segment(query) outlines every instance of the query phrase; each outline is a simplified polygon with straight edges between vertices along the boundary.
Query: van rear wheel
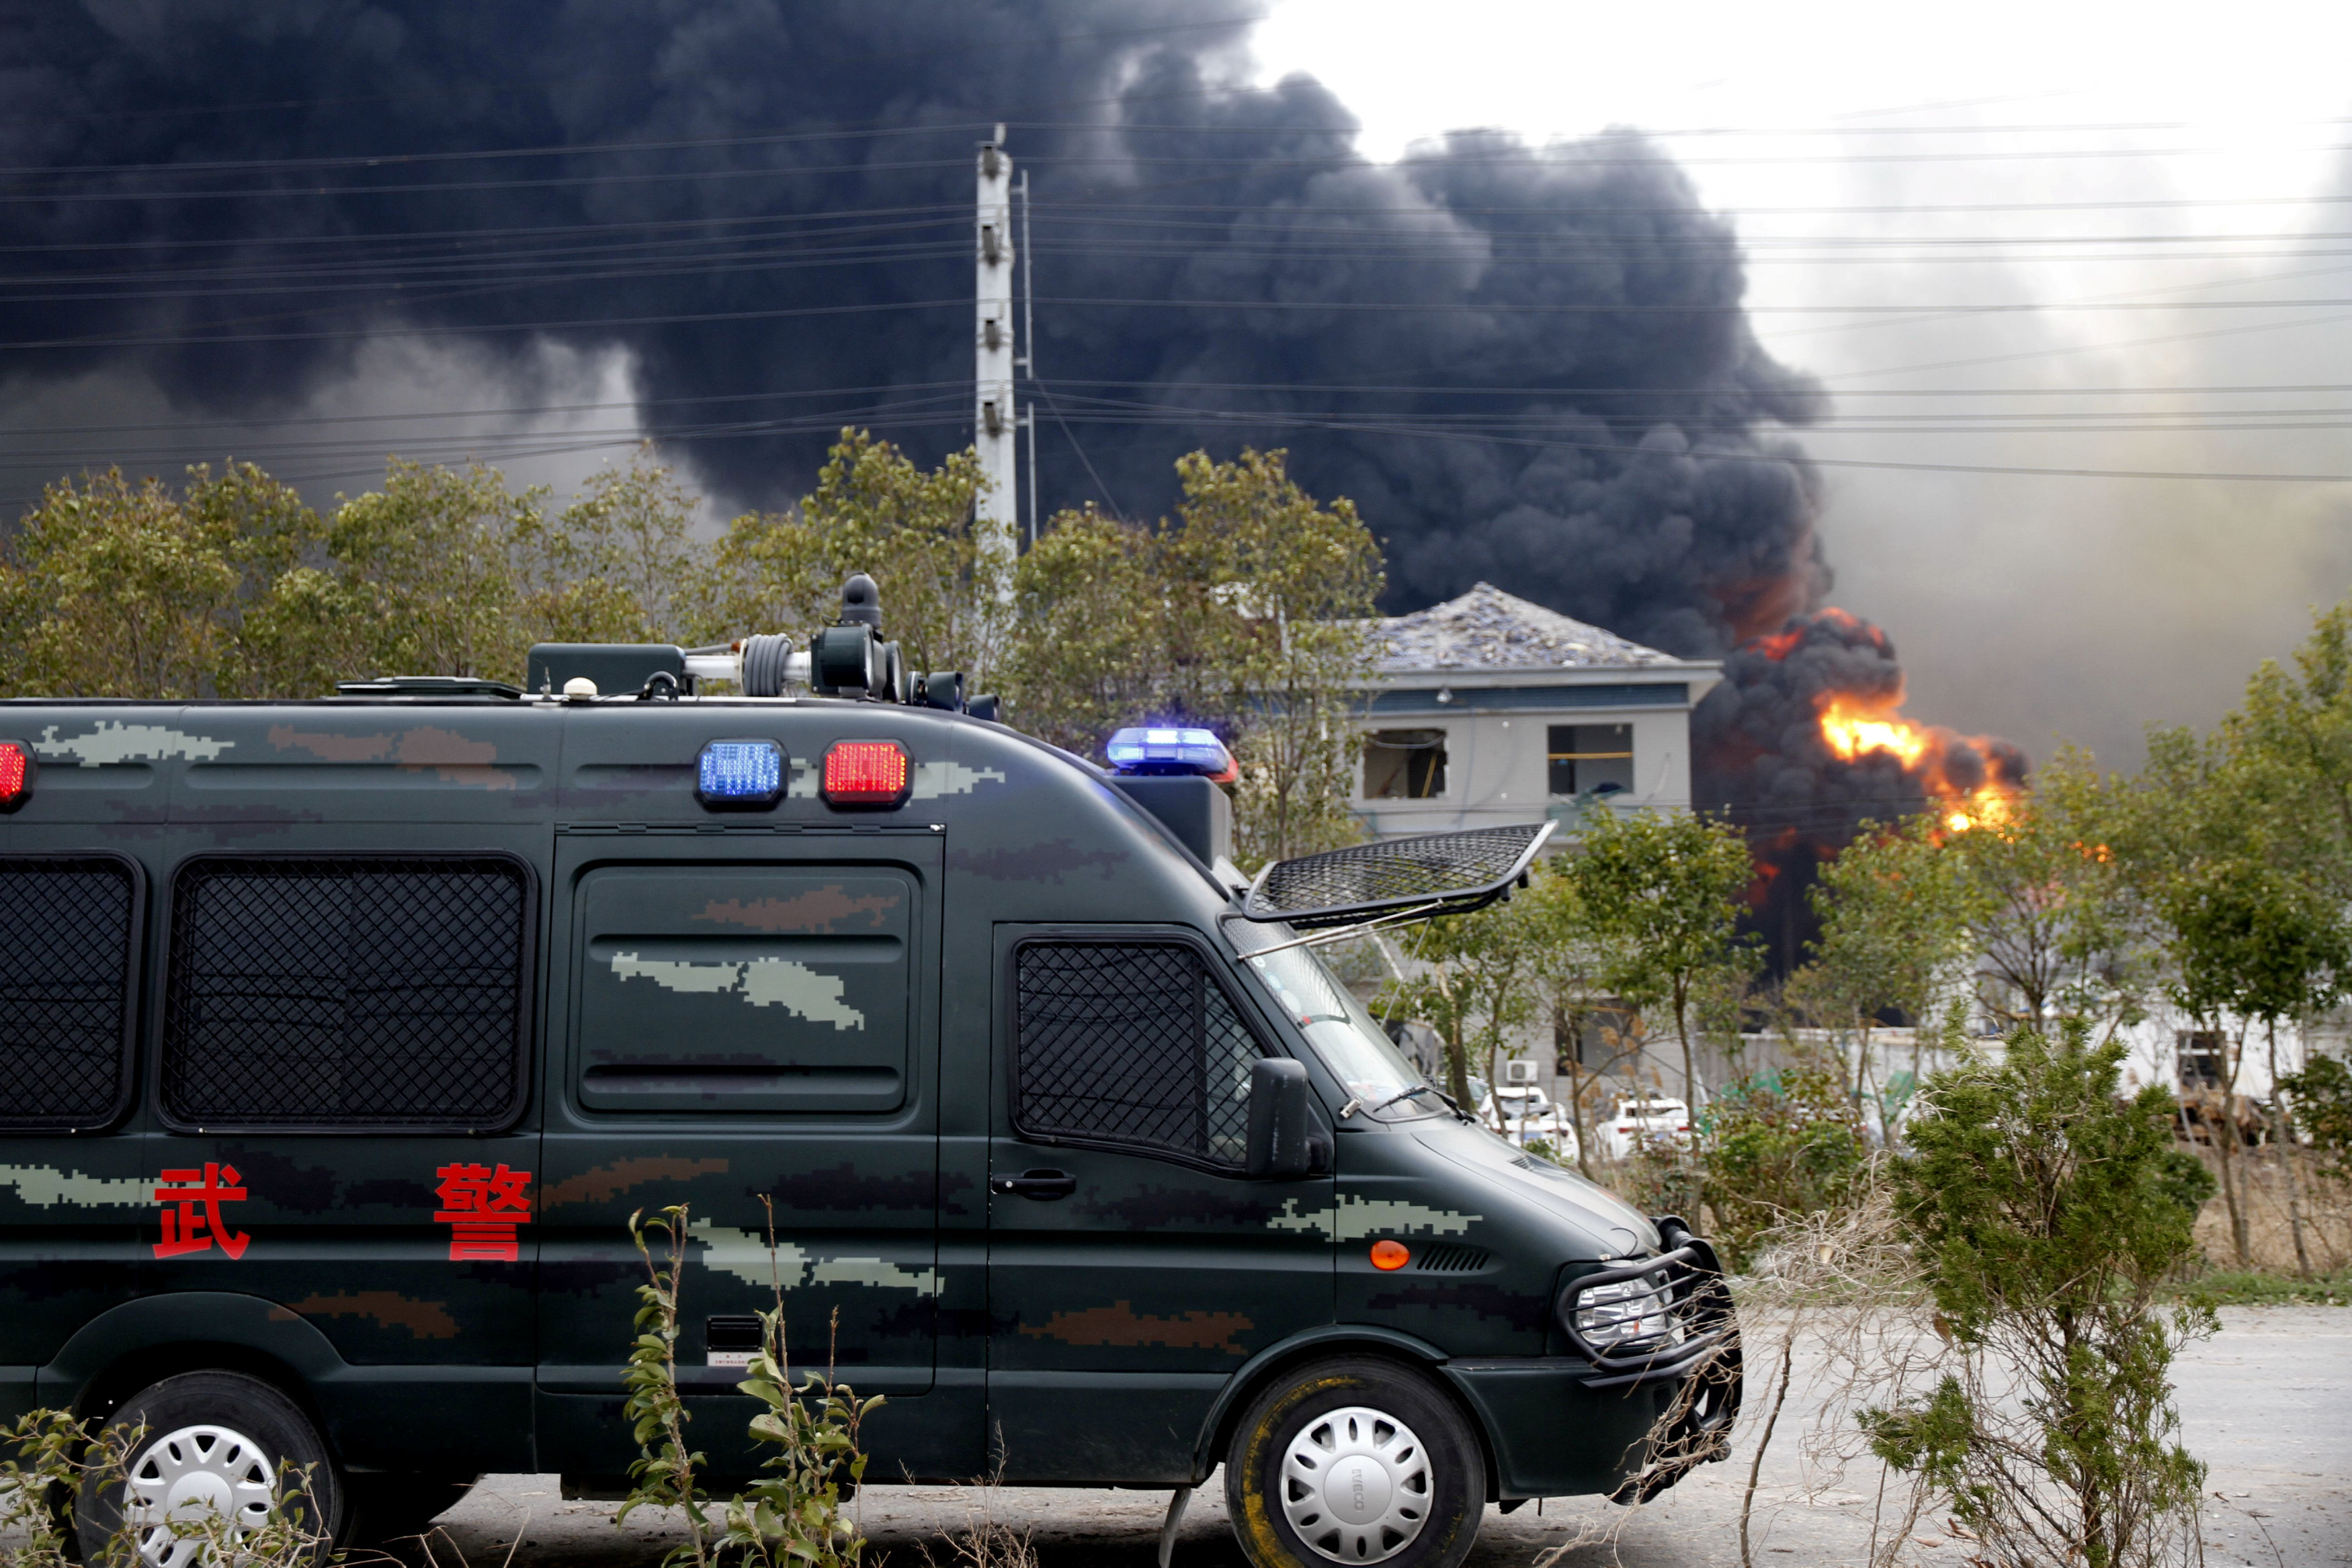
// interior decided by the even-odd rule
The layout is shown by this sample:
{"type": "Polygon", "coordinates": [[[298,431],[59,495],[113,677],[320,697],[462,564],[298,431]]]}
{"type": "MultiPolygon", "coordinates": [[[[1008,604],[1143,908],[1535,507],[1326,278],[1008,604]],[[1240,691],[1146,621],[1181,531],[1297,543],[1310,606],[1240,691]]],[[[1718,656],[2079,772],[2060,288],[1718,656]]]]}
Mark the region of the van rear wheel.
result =
{"type": "Polygon", "coordinates": [[[1456,1568],[1474,1544],[1485,1504],[1485,1466],[1477,1437],[1452,1400],[1425,1375],[1378,1356],[1337,1356],[1304,1364],[1282,1375],[1253,1399],[1238,1422],[1225,1464],[1228,1509],[1240,1543],[1255,1568],[1330,1568],[1331,1564],[1381,1565],[1385,1568],[1456,1568]]]}
{"type": "Polygon", "coordinates": [[[84,1563],[132,1560],[144,1568],[193,1568],[212,1554],[199,1530],[248,1539],[272,1525],[273,1515],[316,1544],[310,1555],[322,1559],[343,1522],[346,1505],[342,1478],[307,1414],[280,1390],[256,1377],[226,1371],[200,1371],[164,1379],[134,1394],[107,1420],[107,1431],[127,1444],[127,1458],[120,1473],[92,1472],[84,1481],[74,1524],[84,1563]],[[118,1558],[108,1550],[119,1534],[130,1550],[118,1558]]]}

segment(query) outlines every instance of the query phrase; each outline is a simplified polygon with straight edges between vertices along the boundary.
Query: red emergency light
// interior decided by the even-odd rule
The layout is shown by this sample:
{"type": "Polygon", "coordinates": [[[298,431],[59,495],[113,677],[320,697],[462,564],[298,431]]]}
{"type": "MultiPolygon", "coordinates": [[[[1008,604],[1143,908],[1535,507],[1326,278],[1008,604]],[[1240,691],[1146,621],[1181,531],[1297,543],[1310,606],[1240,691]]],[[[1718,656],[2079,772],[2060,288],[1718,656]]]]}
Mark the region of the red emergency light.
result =
{"type": "Polygon", "coordinates": [[[831,806],[895,807],[904,802],[911,790],[911,762],[906,747],[893,740],[847,740],[833,743],[823,758],[821,797],[831,806]]]}
{"type": "Polygon", "coordinates": [[[0,741],[0,810],[14,810],[30,796],[37,768],[31,748],[22,741],[0,741]]]}

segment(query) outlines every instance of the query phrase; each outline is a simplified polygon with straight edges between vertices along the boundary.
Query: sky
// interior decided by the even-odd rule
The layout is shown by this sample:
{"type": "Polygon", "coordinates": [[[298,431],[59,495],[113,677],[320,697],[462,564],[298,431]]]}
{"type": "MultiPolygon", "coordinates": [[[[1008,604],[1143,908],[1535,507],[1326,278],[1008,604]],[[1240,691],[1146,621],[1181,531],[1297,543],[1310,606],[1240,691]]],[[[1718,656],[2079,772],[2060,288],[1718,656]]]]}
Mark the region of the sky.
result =
{"type": "Polygon", "coordinates": [[[2287,655],[2309,625],[2309,609],[2352,591],[2352,484],[2082,477],[1836,464],[2352,476],[2352,7],[2338,5],[1729,5],[1633,6],[1452,0],[1433,29],[1428,7],[1380,0],[1282,0],[1255,37],[1260,72],[1311,71],[1362,117],[1366,152],[1390,157],[1445,129],[1492,123],[1538,140],[1634,125],[1662,139],[1745,243],[1758,335],[1780,360],[1817,375],[1832,396],[1830,415],[1801,436],[1826,478],[1823,530],[1840,604],[1887,629],[1909,673],[1908,715],[1965,731],[2005,734],[2039,758],[2071,740],[2117,768],[2137,766],[2147,723],[2208,725],[2231,707],[2260,659],[2287,655]],[[2266,299],[2335,303],[2249,308],[2266,299]]]}
{"type": "MultiPolygon", "coordinates": [[[[1446,131],[1494,126],[1538,141],[1630,126],[1660,140],[1744,246],[1752,326],[1769,351],[1825,389],[1829,413],[1799,434],[1823,484],[1822,533],[1839,605],[1885,628],[1903,657],[1911,718],[2012,738],[2038,758],[2071,740],[2116,767],[2136,766],[2147,723],[2210,724],[2230,707],[2256,662],[2291,651],[2318,604],[2352,590],[2352,485],[2294,476],[2352,476],[2352,5],[1978,5],[1615,6],[1510,1],[1236,0],[1235,16],[1265,16],[1230,70],[1262,85],[1311,73],[1360,120],[1362,152],[1391,159],[1446,131]]],[[[448,461],[493,438],[509,476],[567,492],[637,434],[628,405],[642,380],[625,352],[542,344],[515,353],[394,332],[370,340],[296,411],[305,420],[313,499],[362,485],[386,448],[448,461]]],[[[196,417],[138,378],[112,371],[61,382],[0,378],[0,500],[23,501],[70,460],[160,467],[196,417]]],[[[265,412],[201,415],[206,450],[251,452],[278,434],[265,412]]]]}

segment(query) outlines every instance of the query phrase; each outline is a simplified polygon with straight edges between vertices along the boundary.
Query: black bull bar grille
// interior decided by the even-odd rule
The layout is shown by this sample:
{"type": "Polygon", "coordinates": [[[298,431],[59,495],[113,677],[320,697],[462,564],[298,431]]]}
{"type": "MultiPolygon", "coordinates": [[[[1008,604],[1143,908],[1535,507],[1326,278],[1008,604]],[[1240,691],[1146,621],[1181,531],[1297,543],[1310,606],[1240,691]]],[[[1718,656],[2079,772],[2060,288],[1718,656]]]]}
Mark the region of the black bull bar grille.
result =
{"type": "Polygon", "coordinates": [[[1646,1461],[1611,1495],[1621,1503],[1645,1500],[1668,1488],[1698,1464],[1727,1458],[1731,1430],[1738,1414],[1743,1383],[1738,1324],[1716,1249],[1672,1216],[1656,1221],[1671,1249],[1654,1258],[1576,1276],[1560,1288],[1556,1319],[1572,1347],[1591,1363],[1597,1375],[1586,1381],[1590,1389],[1624,1389],[1680,1379],[1674,1403],[1653,1431],[1646,1461]],[[1579,1311],[1602,1306],[1620,1320],[1664,1319],[1663,1331],[1599,1343],[1578,1326],[1579,1311]],[[1611,1291],[1599,1304],[1588,1301],[1596,1291],[1634,1285],[1631,1291],[1611,1291]]]}

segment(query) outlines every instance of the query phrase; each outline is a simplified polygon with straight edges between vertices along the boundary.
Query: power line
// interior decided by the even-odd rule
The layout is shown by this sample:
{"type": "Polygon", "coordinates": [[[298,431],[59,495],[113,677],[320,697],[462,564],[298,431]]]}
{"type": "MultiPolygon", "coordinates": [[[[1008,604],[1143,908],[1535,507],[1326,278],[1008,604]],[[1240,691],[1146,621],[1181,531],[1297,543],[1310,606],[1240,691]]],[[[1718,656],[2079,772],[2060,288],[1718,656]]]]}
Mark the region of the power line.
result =
{"type": "MultiPolygon", "coordinates": [[[[2315,193],[2277,197],[2109,199],[2044,202],[1848,204],[1802,205],[1701,207],[1695,202],[1672,205],[1496,205],[1427,209],[1431,214],[1527,215],[1730,216],[1748,217],[1872,214],[1958,214],[2198,209],[2317,205],[2352,204],[2352,193],[2342,194],[2315,193]]],[[[1123,201],[1064,199],[1039,204],[1042,213],[1108,211],[1215,213],[1236,215],[1264,215],[1265,204],[1133,204],[1123,201]]],[[[1403,216],[1394,205],[1358,206],[1318,204],[1310,211],[1317,215],[1403,216]]]]}
{"type": "MultiPolygon", "coordinates": [[[[160,273],[0,278],[0,307],[37,303],[109,303],[236,298],[255,294],[335,294],[427,283],[478,283],[508,289],[554,287],[592,281],[729,277],[890,261],[941,261],[961,257],[968,246],[957,241],[924,244],[795,250],[774,248],[698,256],[652,257],[634,264],[591,266],[612,258],[593,255],[570,258],[562,255],[357,267],[347,270],[285,267],[192,274],[160,273]],[[142,289],[95,285],[176,277],[216,281],[219,287],[142,289]],[[14,293],[46,282],[85,285],[74,293],[14,293]]],[[[2014,265],[2021,257],[1989,255],[1932,257],[1860,256],[1748,258],[1746,266],[1916,266],[1969,263],[2014,265]]],[[[1419,259],[1474,259],[1482,271],[1523,268],[1622,270],[1622,258],[1444,257],[1432,255],[1419,259]]],[[[1369,246],[1346,251],[1238,253],[1296,265],[1323,259],[1417,259],[1407,254],[1369,246]]],[[[1198,256],[1198,249],[1140,250],[1114,247],[1040,245],[1036,250],[1050,256],[1080,256],[1091,258],[1198,256]]],[[[2272,260],[2352,257],[2350,249],[2156,257],[2167,262],[2198,259],[2272,260]]],[[[1880,307],[1928,320],[1960,307],[1880,307]]],[[[2041,301],[2010,308],[2054,310],[2104,308],[2041,301]]],[[[2117,261],[2147,266],[2149,257],[2066,257],[2067,261],[2117,261]]],[[[2230,278],[2197,287],[2244,286],[2275,279],[2230,278]]],[[[2273,301],[2235,301],[2231,308],[2257,308],[2273,301]]],[[[1816,307],[1821,313],[1851,314],[1850,308],[1816,307]]],[[[1747,307],[1769,313],[1796,308],[1747,307]]],[[[2309,302],[2277,301],[2281,307],[2309,302]]]]}
{"type": "Polygon", "coordinates": [[[0,203],[25,204],[144,202],[158,203],[250,199],[289,199],[347,195],[439,194],[651,183],[677,184],[692,181],[803,177],[963,169],[968,161],[959,159],[875,163],[803,165],[690,171],[669,171],[486,181],[419,183],[404,184],[298,187],[262,186],[229,191],[106,192],[57,192],[0,194],[0,203]]]}
{"type": "MultiPolygon", "coordinates": [[[[913,135],[970,135],[988,132],[992,120],[961,120],[923,123],[848,122],[827,129],[745,132],[733,135],[518,145],[508,147],[256,158],[0,166],[0,178],[77,178],[93,175],[154,172],[173,175],[394,166],[541,157],[621,155],[658,152],[740,149],[913,135]]],[[[2141,120],[1854,128],[1851,126],[1642,127],[1635,134],[1652,141],[1748,138],[1940,136],[1974,137],[2040,134],[2090,134],[2210,130],[2213,121],[2141,120]]],[[[1287,141],[1301,136],[1358,137],[1359,128],[1344,124],[1318,127],[1017,120],[1005,122],[1011,131],[1053,134],[1101,135],[1173,134],[1190,137],[1239,136],[1287,141]]],[[[1523,143],[1539,154],[1616,140],[1604,131],[1523,143]]],[[[2264,123],[2318,128],[2352,124],[2352,117],[2321,117],[2264,123]]],[[[1522,142],[1516,132],[1496,131],[1488,134],[1522,142]]]]}
{"type": "MultiPolygon", "coordinates": [[[[940,221],[969,221],[969,203],[840,208],[804,214],[765,214],[699,218],[677,217],[587,224],[482,226],[434,230],[355,230],[322,235],[268,235],[268,244],[277,247],[341,245],[378,248],[392,241],[495,240],[520,235],[591,235],[648,230],[671,231],[761,225],[832,223],[843,218],[949,214],[940,221]]],[[[190,250],[252,247],[257,236],[247,235],[215,239],[152,235],[0,246],[0,255],[171,247],[190,250]]]]}
{"type": "Polygon", "coordinates": [[[1214,412],[1180,409],[1185,420],[1077,417],[1079,423],[1191,423],[1201,420],[1271,428],[1295,427],[1325,429],[1361,434],[1599,452],[1636,459],[1726,461],[1783,467],[1812,466],[1895,471],[2179,481],[2330,484],[2352,483],[2352,475],[2221,471],[2146,470],[1911,462],[1829,458],[1805,454],[1741,453],[1699,444],[1682,453],[1651,454],[1620,444],[1552,438],[1513,437],[1497,434],[1472,434],[1406,424],[1288,418],[1277,413],[1214,412]]]}
{"type": "MultiPolygon", "coordinates": [[[[1531,165],[1541,167],[1759,166],[2071,161],[2242,154],[2241,146],[2015,148],[1962,152],[1841,152],[1726,157],[1655,153],[1610,158],[1585,150],[1612,141],[1605,136],[1588,142],[1536,148],[1518,144],[1509,153],[1468,155],[1453,149],[1407,153],[1385,165],[1354,151],[1318,158],[1217,157],[1199,154],[1153,158],[1129,153],[1028,153],[1032,166],[1135,168],[1219,166],[1258,172],[1298,168],[1531,165]]],[[[640,143],[586,143],[574,148],[554,145],[513,149],[183,163],[43,167],[0,171],[0,178],[79,180],[100,175],[182,174],[383,167],[508,158],[612,155],[637,152],[777,145],[813,141],[851,139],[836,132],[792,132],[640,143]]],[[[551,181],[436,183],[429,185],[319,187],[310,191],[268,186],[228,192],[140,193],[5,197],[11,200],[142,199],[152,197],[370,193],[384,191],[495,189],[634,178],[599,175],[551,181]]],[[[692,179],[733,177],[748,173],[860,172],[961,167],[961,162],[929,162],[681,171],[641,178],[692,179]]],[[[2352,142],[2264,149],[2270,152],[2337,152],[2352,151],[2352,142]]],[[[1346,131],[1307,129],[1307,135],[1353,135],[1346,131]]],[[[974,125],[940,126],[937,131],[971,132],[974,125]]],[[[932,133],[932,127],[911,127],[899,132],[932,133]]]]}
{"type": "MultiPolygon", "coordinates": [[[[1955,316],[2097,310],[2233,309],[2300,309],[2352,306],[2352,298],[2168,302],[2113,301],[2070,305],[2022,302],[1900,306],[1752,306],[1738,304],[1632,304],[1558,305],[1435,301],[1324,301],[1168,299],[1069,297],[1040,299],[1037,303],[1071,308],[1301,311],[1349,314],[1412,312],[1514,316],[1783,315],[1918,315],[1928,312],[1955,316]]],[[[806,318],[946,308],[969,302],[951,298],[706,312],[678,312],[526,322],[491,322],[460,326],[403,326],[392,329],[407,336],[476,335],[520,331],[596,331],[631,326],[669,325],[806,318]]],[[[184,333],[147,336],[100,336],[0,342],[0,350],[64,350],[321,340],[380,335],[388,329],[378,327],[278,333],[184,333]]],[[[2270,324],[2274,326],[2317,325],[2341,318],[2270,324]]]]}
{"type": "MultiPolygon", "coordinates": [[[[966,389],[969,381],[887,382],[865,385],[546,403],[525,403],[408,413],[232,418],[0,428],[0,441],[47,436],[294,428],[353,424],[384,425],[422,421],[515,418],[561,413],[659,409],[719,403],[966,389]]],[[[1216,392],[1406,394],[1420,398],[1562,397],[1633,398],[1715,395],[1729,390],[1723,386],[1551,385],[1433,385],[1412,382],[1185,382],[1055,378],[1060,387],[1156,389],[1175,393],[1216,392]]],[[[2050,387],[1855,389],[1840,398],[1895,399],[2063,398],[2103,396],[2226,396],[2352,392],[2352,382],[2050,387]]],[[[1853,425],[1916,416],[1832,413],[1804,427],[1811,432],[1832,432],[1853,425]]],[[[2340,412],[2317,408],[2218,411],[2222,418],[2340,412]]],[[[1940,415],[1943,420],[2011,420],[2037,414],[1956,414],[1940,415]]],[[[2127,409],[2108,416],[2078,413],[2069,417],[2122,419],[2168,416],[2127,409]]]]}
{"type": "Polygon", "coordinates": [[[629,326],[667,325],[839,316],[967,306],[970,300],[951,298],[714,312],[672,313],[518,323],[492,323],[467,326],[401,326],[390,329],[379,327],[286,333],[185,334],[143,337],[100,337],[0,343],[0,350],[72,349],[202,345],[257,342],[329,340],[379,335],[388,330],[402,336],[478,336],[499,332],[603,330],[629,326]]]}
{"type": "MultiPolygon", "coordinates": [[[[1967,153],[1894,153],[1738,158],[1670,157],[1664,154],[1611,159],[1580,153],[1570,159],[1531,150],[1507,156],[1433,155],[1384,166],[1357,154],[1324,159],[1232,159],[1031,154],[1032,167],[1192,168],[1206,163],[1261,173],[1283,169],[1377,168],[1412,169],[1416,163],[1452,168],[1503,164],[1559,169],[1605,167],[1786,166],[1819,164],[2080,161],[2136,157],[2221,155],[2239,150],[2223,148],[2015,150],[1967,153]]],[[[962,159],[687,170],[499,180],[324,186],[253,186],[236,190],[75,191],[0,193],[0,202],[19,204],[307,199],[331,196],[463,193],[765,178],[794,178],[962,169],[962,159]]],[[[2351,142],[2272,151],[2333,152],[2352,151],[2351,142]]]]}

